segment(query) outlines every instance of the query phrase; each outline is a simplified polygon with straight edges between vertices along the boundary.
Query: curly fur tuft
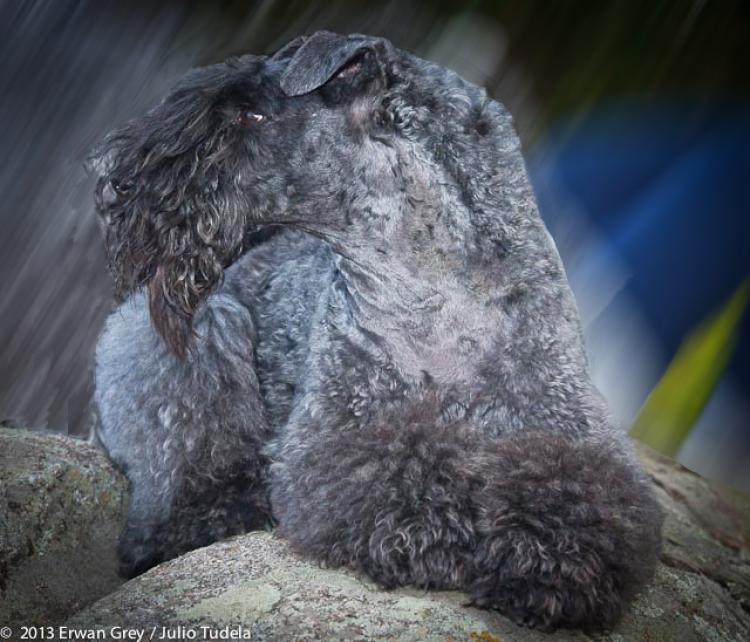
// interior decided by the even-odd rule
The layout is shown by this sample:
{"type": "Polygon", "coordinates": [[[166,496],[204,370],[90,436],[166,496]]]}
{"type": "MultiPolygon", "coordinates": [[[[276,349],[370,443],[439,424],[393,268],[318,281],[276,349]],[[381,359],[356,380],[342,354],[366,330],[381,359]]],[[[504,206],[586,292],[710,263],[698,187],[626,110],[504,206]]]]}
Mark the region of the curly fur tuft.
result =
{"type": "Polygon", "coordinates": [[[476,606],[496,608],[519,623],[549,630],[560,626],[594,628],[613,625],[634,593],[650,578],[659,555],[662,513],[643,475],[611,444],[582,442],[547,430],[529,429],[491,440],[461,423],[441,425],[439,402],[432,396],[405,409],[396,408],[361,430],[326,431],[306,450],[285,456],[284,463],[273,466],[273,501],[283,534],[299,550],[335,566],[348,565],[362,570],[386,588],[409,584],[421,587],[467,590],[476,606]]]}
{"type": "Polygon", "coordinates": [[[520,623],[551,630],[559,626],[589,628],[608,627],[615,623],[636,591],[650,579],[659,556],[662,512],[643,474],[611,444],[600,441],[582,442],[550,431],[530,430],[485,445],[486,451],[475,460],[481,482],[470,498],[476,512],[477,546],[474,555],[474,576],[467,589],[477,605],[496,608],[520,623]]]}
{"type": "Polygon", "coordinates": [[[385,587],[413,584],[425,588],[458,588],[466,586],[477,536],[470,503],[472,477],[465,468],[468,454],[478,443],[478,434],[453,426],[437,427],[434,403],[416,401],[408,407],[386,414],[363,429],[323,432],[315,442],[297,454],[284,455],[282,462],[272,466],[272,499],[282,532],[297,549],[335,566],[351,565],[365,572],[385,587]]]}

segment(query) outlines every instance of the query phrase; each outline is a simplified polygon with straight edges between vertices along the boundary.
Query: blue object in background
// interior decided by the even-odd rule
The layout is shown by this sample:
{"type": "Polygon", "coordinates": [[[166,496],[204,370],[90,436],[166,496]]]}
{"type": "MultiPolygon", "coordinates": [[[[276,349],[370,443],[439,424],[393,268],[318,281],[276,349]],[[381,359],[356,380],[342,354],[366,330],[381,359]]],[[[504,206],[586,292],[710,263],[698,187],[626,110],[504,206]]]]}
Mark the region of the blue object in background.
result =
{"type": "MultiPolygon", "coordinates": [[[[592,361],[612,359],[608,351],[624,353],[624,358],[649,362],[640,373],[630,375],[648,379],[636,398],[619,402],[620,418],[628,423],[664,368],[686,336],[723,303],[750,272],[750,105],[676,98],[657,101],[629,100],[600,106],[573,123],[561,121],[548,131],[530,154],[529,166],[542,213],[558,243],[579,301],[589,299],[588,284],[602,280],[615,285],[595,318],[583,316],[588,335],[595,330],[601,337],[592,350],[592,361]],[[625,337],[616,321],[623,314],[608,314],[609,308],[626,305],[642,320],[638,332],[646,335],[639,355],[637,336],[625,337]],[[596,239],[579,247],[578,230],[590,234],[596,239]],[[580,218],[577,229],[569,230],[571,210],[580,218]],[[561,193],[570,205],[560,208],[561,193]],[[607,281],[607,273],[620,275],[607,281]]],[[[750,402],[750,314],[745,314],[740,330],[739,343],[724,378],[682,450],[680,459],[703,473],[750,489],[750,402]]],[[[612,368],[613,380],[597,381],[608,396],[617,396],[616,366],[612,368]]]]}

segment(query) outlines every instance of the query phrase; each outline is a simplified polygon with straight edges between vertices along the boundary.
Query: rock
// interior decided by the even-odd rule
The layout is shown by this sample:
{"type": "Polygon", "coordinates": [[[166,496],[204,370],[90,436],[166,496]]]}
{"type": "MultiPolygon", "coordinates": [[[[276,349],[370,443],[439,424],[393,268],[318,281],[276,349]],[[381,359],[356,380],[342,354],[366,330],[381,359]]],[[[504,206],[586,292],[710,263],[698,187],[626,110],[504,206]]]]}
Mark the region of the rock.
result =
{"type": "Polygon", "coordinates": [[[617,642],[650,640],[665,642],[750,640],[750,616],[748,609],[750,574],[747,559],[749,499],[716,487],[677,465],[644,449],[642,457],[668,513],[665,529],[665,552],[653,583],[637,599],[614,632],[592,636],[577,631],[557,632],[554,636],[518,627],[499,614],[465,606],[467,596],[454,592],[427,592],[407,589],[385,592],[350,571],[319,568],[315,563],[296,557],[281,538],[269,533],[253,533],[200,549],[149,571],[71,619],[66,626],[85,629],[119,627],[144,628],[158,637],[162,626],[183,639],[306,640],[363,640],[503,642],[595,640],[617,642]]]}
{"type": "Polygon", "coordinates": [[[115,547],[123,525],[126,506],[126,481],[114,469],[102,453],[79,439],[0,427],[0,624],[9,626],[54,624],[62,621],[72,613],[116,589],[123,582],[118,578],[115,547]]]}

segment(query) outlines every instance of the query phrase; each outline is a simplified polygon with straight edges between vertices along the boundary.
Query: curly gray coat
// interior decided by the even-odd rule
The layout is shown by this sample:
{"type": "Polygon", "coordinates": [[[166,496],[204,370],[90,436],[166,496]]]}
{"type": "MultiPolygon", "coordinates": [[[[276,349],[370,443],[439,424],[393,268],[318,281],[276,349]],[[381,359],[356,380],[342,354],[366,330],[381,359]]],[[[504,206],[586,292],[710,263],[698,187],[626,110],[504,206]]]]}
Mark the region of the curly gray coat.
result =
{"type": "Polygon", "coordinates": [[[296,549],[326,562],[360,569],[384,586],[464,589],[478,605],[495,608],[530,626],[610,626],[653,571],[659,553],[661,512],[622,432],[614,427],[599,393],[590,381],[576,308],[552,240],[540,220],[509,114],[501,105],[451,72],[396,49],[380,38],[319,33],[295,40],[271,57],[244,57],[194,71],[152,111],[110,135],[92,161],[100,176],[96,196],[120,305],[111,315],[98,345],[96,374],[97,438],[131,481],[131,506],[121,546],[124,573],[133,574],[200,545],[275,521],[296,549]]]}

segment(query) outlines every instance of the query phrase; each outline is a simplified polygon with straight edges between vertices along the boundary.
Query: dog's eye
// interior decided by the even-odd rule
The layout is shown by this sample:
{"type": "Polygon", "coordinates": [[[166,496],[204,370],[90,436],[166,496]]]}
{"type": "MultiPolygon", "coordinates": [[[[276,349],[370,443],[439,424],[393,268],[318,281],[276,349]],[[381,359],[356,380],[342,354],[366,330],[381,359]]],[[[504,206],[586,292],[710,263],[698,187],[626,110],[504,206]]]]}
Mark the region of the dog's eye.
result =
{"type": "Polygon", "coordinates": [[[127,181],[120,181],[116,179],[112,179],[111,182],[112,186],[117,193],[122,196],[126,196],[131,190],[133,186],[131,182],[127,181]]]}
{"type": "Polygon", "coordinates": [[[247,127],[255,126],[264,122],[268,119],[266,116],[249,109],[242,109],[239,113],[237,120],[240,125],[247,127]]]}

